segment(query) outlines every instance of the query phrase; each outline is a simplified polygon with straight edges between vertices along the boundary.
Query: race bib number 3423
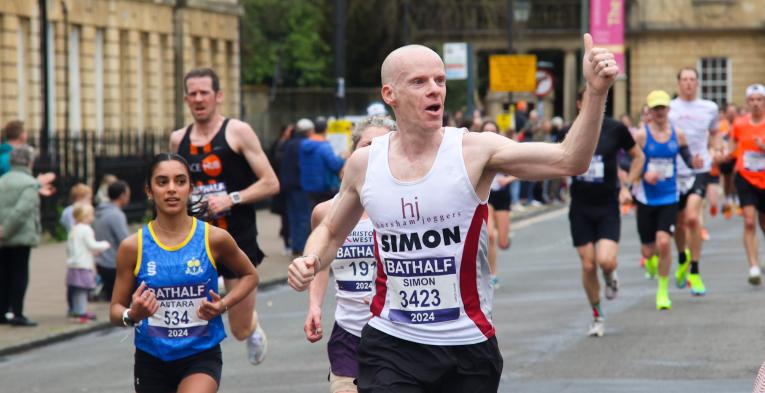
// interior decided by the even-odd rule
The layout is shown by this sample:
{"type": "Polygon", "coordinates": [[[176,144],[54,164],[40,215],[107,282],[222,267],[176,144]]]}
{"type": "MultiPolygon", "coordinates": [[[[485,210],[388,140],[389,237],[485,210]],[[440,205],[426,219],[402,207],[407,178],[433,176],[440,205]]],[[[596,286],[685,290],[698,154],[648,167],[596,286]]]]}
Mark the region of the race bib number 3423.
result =
{"type": "Polygon", "coordinates": [[[432,323],[449,321],[458,319],[460,314],[460,306],[458,300],[458,295],[455,257],[435,257],[420,259],[386,259],[384,264],[389,285],[390,297],[389,319],[394,322],[412,324],[432,323]]]}

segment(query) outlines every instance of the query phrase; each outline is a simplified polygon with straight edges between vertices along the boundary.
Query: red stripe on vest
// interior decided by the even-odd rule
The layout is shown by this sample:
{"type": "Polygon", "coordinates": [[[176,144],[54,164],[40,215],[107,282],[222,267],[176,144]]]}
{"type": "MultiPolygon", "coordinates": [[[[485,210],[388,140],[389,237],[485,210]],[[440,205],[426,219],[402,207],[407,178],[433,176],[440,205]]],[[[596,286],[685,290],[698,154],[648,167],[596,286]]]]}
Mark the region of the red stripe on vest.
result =
{"type": "Polygon", "coordinates": [[[373,316],[380,316],[381,312],[384,307],[387,290],[387,276],[383,267],[378,248],[378,244],[376,235],[376,231],[373,232],[374,246],[374,254],[377,266],[376,272],[377,276],[375,281],[376,287],[376,293],[371,304],[370,309],[373,316]]]}
{"type": "Polygon", "coordinates": [[[479,204],[476,209],[464,245],[460,270],[460,288],[463,305],[466,313],[484,335],[488,338],[492,338],[495,334],[495,329],[486,317],[481,308],[477,285],[477,267],[476,263],[479,242],[483,223],[488,221],[488,208],[486,204],[479,204]]]}

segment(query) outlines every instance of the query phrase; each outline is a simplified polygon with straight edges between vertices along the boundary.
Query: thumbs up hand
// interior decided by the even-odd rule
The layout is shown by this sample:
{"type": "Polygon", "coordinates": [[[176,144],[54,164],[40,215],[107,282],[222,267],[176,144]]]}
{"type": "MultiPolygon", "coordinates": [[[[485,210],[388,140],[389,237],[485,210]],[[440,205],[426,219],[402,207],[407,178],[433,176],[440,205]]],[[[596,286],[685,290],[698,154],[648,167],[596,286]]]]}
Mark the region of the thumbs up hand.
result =
{"type": "Polygon", "coordinates": [[[619,73],[619,68],[615,61],[614,56],[611,52],[604,48],[595,47],[591,35],[587,33],[583,37],[584,44],[583,71],[584,78],[587,83],[587,89],[593,93],[603,95],[607,94],[610,87],[614,82],[619,73]]]}

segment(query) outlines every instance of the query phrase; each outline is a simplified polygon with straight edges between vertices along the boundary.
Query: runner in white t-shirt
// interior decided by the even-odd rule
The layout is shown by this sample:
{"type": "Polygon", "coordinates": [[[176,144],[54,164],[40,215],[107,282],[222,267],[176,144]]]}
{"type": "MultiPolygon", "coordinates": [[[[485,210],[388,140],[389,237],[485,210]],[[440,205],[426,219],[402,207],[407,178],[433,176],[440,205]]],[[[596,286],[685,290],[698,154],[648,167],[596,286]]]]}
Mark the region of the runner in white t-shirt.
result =
{"type": "Polygon", "coordinates": [[[363,329],[357,355],[359,363],[358,392],[497,392],[503,364],[491,318],[492,294],[487,258],[487,201],[492,180],[498,171],[522,178],[541,179],[577,175],[587,170],[598,138],[608,91],[619,72],[612,53],[602,48],[593,48],[591,35],[584,35],[583,71],[587,85],[583,107],[564,143],[519,143],[492,133],[469,133],[464,130],[442,126],[446,81],[444,62],[436,53],[424,46],[410,45],[394,50],[383,62],[381,73],[383,101],[394,110],[398,130],[374,139],[370,147],[357,150],[347,162],[343,182],[330,211],[309,238],[305,248],[308,255],[294,259],[288,270],[288,282],[296,290],[305,290],[320,270],[326,268],[365,210],[375,229],[375,255],[377,260],[375,294],[371,305],[372,319],[363,329]]]}
{"type": "MultiPolygon", "coordinates": [[[[338,251],[331,267],[336,283],[335,287],[336,293],[335,323],[327,347],[330,364],[330,373],[329,377],[331,393],[356,393],[357,389],[354,381],[358,373],[356,353],[362,328],[372,316],[369,307],[374,291],[373,282],[375,277],[374,230],[368,217],[364,214],[338,251]]],[[[309,304],[304,329],[308,341],[317,342],[324,336],[321,322],[322,308],[329,279],[329,269],[318,272],[309,289],[309,304]]],[[[395,122],[386,116],[372,116],[358,123],[352,133],[352,150],[370,145],[373,138],[395,130],[395,122]]],[[[332,205],[332,199],[315,206],[312,216],[312,227],[315,228],[326,216],[332,205]]]]}
{"type": "Polygon", "coordinates": [[[670,102],[669,120],[672,125],[681,129],[685,134],[690,152],[696,160],[703,159],[703,166],[699,169],[692,169],[678,159],[678,187],[680,192],[679,211],[676,227],[675,240],[679,255],[678,268],[675,275],[677,287],[684,288],[690,282],[691,293],[696,296],[702,296],[707,292],[699,271],[699,264],[703,241],[702,237],[703,203],[710,178],[710,171],[713,158],[709,150],[713,150],[716,162],[722,162],[722,143],[718,134],[719,117],[717,104],[697,97],[698,85],[698,72],[693,68],[683,68],[677,74],[678,96],[670,102]]]}

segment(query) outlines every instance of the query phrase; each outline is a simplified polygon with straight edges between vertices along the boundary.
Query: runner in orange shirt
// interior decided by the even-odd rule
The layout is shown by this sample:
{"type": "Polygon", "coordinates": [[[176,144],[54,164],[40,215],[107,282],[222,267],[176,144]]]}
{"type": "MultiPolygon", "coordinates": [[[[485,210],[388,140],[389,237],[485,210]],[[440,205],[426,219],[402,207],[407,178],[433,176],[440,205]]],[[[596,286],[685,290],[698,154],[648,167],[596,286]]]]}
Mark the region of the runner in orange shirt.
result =
{"type": "Polygon", "coordinates": [[[730,143],[730,151],[735,152],[738,148],[738,159],[736,165],[737,174],[735,182],[743,212],[744,220],[744,228],[743,241],[749,265],[749,283],[753,285],[761,285],[761,271],[758,260],[755,215],[755,210],[760,228],[765,232],[765,86],[759,84],[749,85],[746,91],[746,100],[751,115],[740,118],[734,123],[730,143]]]}

